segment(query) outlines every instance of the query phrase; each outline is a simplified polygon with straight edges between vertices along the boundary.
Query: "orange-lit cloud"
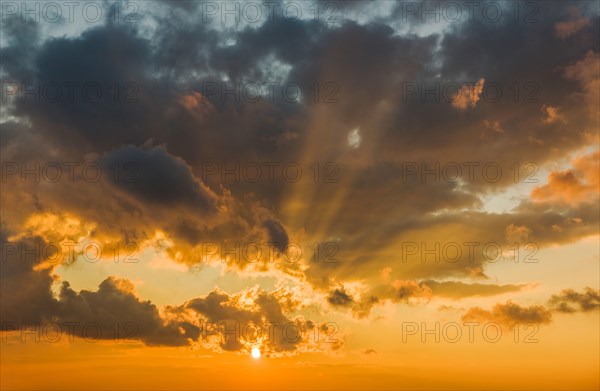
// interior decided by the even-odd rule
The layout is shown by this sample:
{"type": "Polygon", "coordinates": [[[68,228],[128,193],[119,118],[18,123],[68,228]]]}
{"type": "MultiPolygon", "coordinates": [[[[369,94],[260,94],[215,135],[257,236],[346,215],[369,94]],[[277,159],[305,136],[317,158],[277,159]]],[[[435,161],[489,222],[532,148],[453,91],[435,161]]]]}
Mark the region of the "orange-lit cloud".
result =
{"type": "Polygon", "coordinates": [[[480,78],[474,85],[467,85],[463,86],[459,92],[457,92],[453,99],[452,105],[456,108],[460,110],[464,110],[475,107],[479,101],[484,88],[485,80],[484,78],[480,78]]]}
{"type": "Polygon", "coordinates": [[[469,309],[461,318],[465,321],[488,322],[494,322],[506,327],[510,327],[517,323],[523,324],[532,323],[550,323],[552,316],[551,312],[542,306],[537,306],[523,307],[510,301],[503,304],[496,304],[491,310],[487,310],[477,307],[469,309]]]}
{"type": "Polygon", "coordinates": [[[581,157],[574,160],[572,169],[560,171],[554,171],[549,174],[547,184],[542,186],[536,187],[531,194],[532,199],[537,202],[550,202],[567,204],[572,203],[578,203],[595,200],[599,197],[600,174],[600,167],[599,163],[600,155],[600,151],[595,152],[581,157]]]}
{"type": "Polygon", "coordinates": [[[591,25],[591,20],[587,17],[581,15],[579,9],[576,7],[571,7],[570,10],[570,16],[569,21],[559,22],[554,25],[557,36],[563,39],[567,38],[575,34],[581,30],[591,25]]]}

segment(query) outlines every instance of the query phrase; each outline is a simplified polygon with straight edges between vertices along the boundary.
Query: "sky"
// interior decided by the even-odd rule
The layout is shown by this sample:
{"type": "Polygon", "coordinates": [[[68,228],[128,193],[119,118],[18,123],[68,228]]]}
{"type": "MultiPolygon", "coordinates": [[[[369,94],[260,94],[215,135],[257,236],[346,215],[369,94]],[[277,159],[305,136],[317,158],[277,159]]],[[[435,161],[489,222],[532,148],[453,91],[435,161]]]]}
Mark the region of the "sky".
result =
{"type": "Polygon", "coordinates": [[[599,389],[600,383],[600,10],[598,1],[226,1],[0,1],[0,25],[0,187],[0,388],[19,390],[232,390],[599,389]]]}

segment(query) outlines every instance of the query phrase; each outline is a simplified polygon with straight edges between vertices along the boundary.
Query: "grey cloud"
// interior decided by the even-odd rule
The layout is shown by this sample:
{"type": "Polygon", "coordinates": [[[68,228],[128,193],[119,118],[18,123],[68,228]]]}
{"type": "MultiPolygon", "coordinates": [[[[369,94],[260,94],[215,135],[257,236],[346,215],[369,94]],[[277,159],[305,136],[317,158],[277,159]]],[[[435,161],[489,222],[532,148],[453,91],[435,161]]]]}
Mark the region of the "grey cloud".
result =
{"type": "Polygon", "coordinates": [[[547,304],[555,311],[564,313],[587,312],[597,310],[600,306],[600,292],[589,287],[587,287],[582,293],[578,292],[572,289],[565,289],[560,294],[552,295],[547,304]]]}
{"type": "MultiPolygon", "coordinates": [[[[128,280],[120,280],[110,277],[100,284],[96,292],[84,290],[77,292],[72,290],[68,282],[63,282],[61,290],[57,320],[64,323],[93,324],[100,330],[94,337],[109,339],[117,339],[126,337],[143,341],[147,345],[156,345],[179,346],[188,345],[191,339],[196,339],[199,334],[199,329],[190,323],[182,322],[169,322],[162,319],[156,306],[149,301],[143,301],[136,297],[132,291],[133,286],[128,280]],[[115,324],[120,328],[123,335],[115,334],[115,324]]],[[[74,332],[79,336],[87,337],[85,327],[74,328],[74,332]]]]}
{"type": "Polygon", "coordinates": [[[212,214],[216,212],[216,196],[205,185],[195,178],[189,167],[184,161],[168,154],[164,147],[158,147],[142,149],[131,146],[126,146],[116,150],[112,151],[101,158],[100,162],[107,172],[114,171],[115,166],[120,165],[119,170],[129,169],[129,177],[122,178],[115,182],[116,186],[130,193],[142,200],[165,207],[182,204],[202,213],[212,214]]]}

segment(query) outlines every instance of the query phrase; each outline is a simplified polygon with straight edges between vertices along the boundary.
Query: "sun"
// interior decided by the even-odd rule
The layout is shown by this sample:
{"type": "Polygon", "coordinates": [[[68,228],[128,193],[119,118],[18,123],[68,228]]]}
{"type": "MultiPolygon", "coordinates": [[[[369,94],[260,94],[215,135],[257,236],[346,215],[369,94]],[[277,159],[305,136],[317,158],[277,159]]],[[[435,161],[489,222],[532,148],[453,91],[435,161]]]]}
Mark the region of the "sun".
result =
{"type": "Polygon", "coordinates": [[[253,347],[251,351],[251,356],[255,359],[259,359],[261,355],[260,349],[257,347],[253,347]]]}

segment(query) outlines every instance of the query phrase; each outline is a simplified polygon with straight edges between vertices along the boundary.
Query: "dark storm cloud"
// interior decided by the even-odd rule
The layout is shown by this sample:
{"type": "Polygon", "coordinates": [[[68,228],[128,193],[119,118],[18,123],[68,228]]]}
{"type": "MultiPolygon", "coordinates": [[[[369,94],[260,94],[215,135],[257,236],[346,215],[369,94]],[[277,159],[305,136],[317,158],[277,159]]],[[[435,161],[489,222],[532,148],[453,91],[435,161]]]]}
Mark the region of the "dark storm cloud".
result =
{"type": "Polygon", "coordinates": [[[188,345],[188,338],[197,338],[198,329],[189,323],[183,322],[168,323],[161,318],[155,305],[148,301],[142,301],[134,295],[133,286],[128,280],[118,280],[111,277],[102,282],[97,291],[73,292],[68,282],[63,282],[59,296],[55,298],[51,290],[53,284],[58,277],[54,275],[54,268],[60,263],[57,254],[60,249],[56,244],[49,243],[38,237],[26,237],[16,240],[10,239],[7,232],[0,233],[2,257],[0,264],[1,294],[2,301],[0,317],[3,329],[33,328],[38,330],[50,322],[60,327],[70,324],[64,331],[80,337],[86,337],[84,325],[93,323],[94,331],[92,338],[111,339],[125,338],[114,331],[115,324],[124,328],[128,323],[130,328],[122,331],[131,339],[140,340],[149,345],[188,345]]]}
{"type": "MultiPolygon", "coordinates": [[[[66,104],[20,107],[19,113],[25,115],[38,113],[36,122],[43,123],[45,116],[89,140],[97,148],[109,143],[116,147],[126,143],[141,144],[151,137],[177,155],[193,162],[194,155],[180,140],[199,142],[207,137],[211,128],[227,129],[232,123],[205,119],[199,123],[183,116],[168,117],[164,109],[173,107],[178,96],[196,84],[190,79],[184,85],[168,72],[182,65],[216,77],[223,72],[234,82],[244,79],[257,80],[268,78],[260,62],[271,56],[291,67],[288,80],[298,82],[306,92],[313,82],[332,80],[340,86],[339,103],[329,107],[331,128],[373,122],[362,113],[374,111],[384,101],[394,109],[390,117],[371,125],[379,131],[368,129],[362,133],[363,143],[375,145],[382,156],[412,158],[423,152],[420,145],[448,159],[467,150],[479,160],[484,156],[472,148],[479,138],[482,120],[516,110],[506,135],[488,148],[485,158],[495,159],[512,152],[505,140],[526,140],[532,132],[522,132],[519,123],[529,126],[524,120],[540,108],[534,105],[495,104],[476,110],[467,118],[449,105],[425,105],[418,102],[402,102],[401,90],[403,82],[475,81],[482,78],[502,83],[531,80],[546,88],[540,88],[540,104],[558,105],[574,84],[560,77],[557,69],[583,57],[587,50],[597,47],[597,40],[585,46],[554,40],[554,24],[567,16],[564,8],[542,6],[539,24],[513,23],[509,20],[499,24],[476,21],[457,25],[442,36],[396,35],[393,29],[381,23],[358,24],[347,21],[337,26],[326,26],[313,20],[292,22],[279,19],[258,26],[246,27],[233,34],[234,46],[219,45],[217,32],[200,23],[194,23],[179,12],[159,19],[165,28],[156,30],[151,42],[134,29],[109,24],[84,32],[81,37],[51,39],[36,52],[36,80],[89,82],[128,81],[138,84],[140,103],[133,105],[80,105],[66,104]],[[447,127],[450,121],[457,128],[450,132],[447,127]],[[439,40],[441,45],[439,54],[435,46],[439,40]]],[[[529,159],[540,157],[557,141],[564,142],[559,129],[552,129],[543,140],[552,143],[543,147],[527,146],[529,159]]],[[[233,145],[238,143],[243,133],[229,130],[226,138],[233,145]]],[[[260,133],[253,133],[252,146],[259,151],[265,151],[258,140],[260,133]]],[[[270,115],[297,115],[280,106],[270,115]]],[[[590,34],[597,26],[597,19],[592,18],[592,25],[579,34],[590,34]]],[[[230,159],[231,146],[220,156],[225,160],[230,159]]],[[[58,126],[47,131],[61,134],[58,126]]],[[[343,140],[346,134],[340,134],[336,140],[343,140]]],[[[8,53],[5,57],[9,60],[15,57],[8,53]]],[[[245,109],[242,116],[253,113],[245,109]]]]}
{"type": "Polygon", "coordinates": [[[45,252],[48,257],[54,256],[53,248],[48,248],[46,243],[41,237],[29,237],[18,240],[9,240],[9,233],[2,229],[0,233],[1,258],[0,263],[0,279],[1,295],[0,318],[7,327],[19,327],[23,324],[29,325],[39,323],[50,319],[55,312],[58,304],[52,295],[50,289],[54,280],[52,273],[49,268],[33,269],[46,261],[40,249],[48,249],[45,252]]]}
{"type": "MultiPolygon", "coordinates": [[[[198,328],[190,323],[173,322],[169,324],[160,317],[157,307],[149,301],[143,301],[136,297],[133,291],[133,286],[128,280],[120,280],[110,277],[101,283],[96,292],[83,290],[79,292],[72,291],[68,282],[63,282],[59,298],[60,305],[57,318],[59,322],[78,322],[82,324],[93,324],[102,331],[97,333],[99,338],[119,338],[114,332],[115,323],[124,329],[130,327],[125,331],[129,338],[141,340],[148,345],[164,345],[177,346],[189,344],[189,338],[194,339],[198,337],[198,328]]],[[[74,328],[75,333],[85,332],[86,328],[74,328]]],[[[86,337],[85,333],[77,336],[86,337]]]]}
{"type": "MultiPolygon", "coordinates": [[[[133,28],[108,23],[104,26],[91,28],[79,36],[47,39],[33,54],[30,66],[36,71],[30,79],[18,80],[19,75],[8,73],[8,81],[30,85],[53,83],[75,85],[75,93],[57,101],[16,99],[12,113],[31,123],[31,129],[17,136],[9,122],[2,125],[3,161],[32,164],[56,159],[58,153],[62,161],[91,162],[98,156],[106,180],[90,184],[77,178],[76,183],[56,185],[42,193],[35,190],[36,183],[14,183],[37,201],[20,210],[24,213],[61,210],[99,223],[97,233],[110,236],[115,234],[139,241],[147,240],[155,228],[175,234],[187,244],[195,245],[201,240],[223,240],[231,235],[238,240],[246,240],[253,226],[262,224],[262,218],[270,221],[265,228],[287,245],[285,229],[274,217],[262,210],[260,218],[254,213],[259,205],[246,205],[232,197],[215,195],[195,174],[179,154],[193,161],[205,151],[242,151],[242,146],[227,149],[225,140],[236,137],[218,128],[229,128],[242,135],[247,130],[235,124],[248,123],[256,128],[262,127],[260,119],[252,121],[252,114],[232,122],[228,120],[230,112],[218,114],[198,131],[198,119],[192,109],[181,102],[189,91],[189,87],[177,91],[177,83],[166,76],[159,76],[163,65],[156,61],[165,48],[155,48],[133,28]],[[100,99],[91,101],[80,96],[85,83],[97,85],[103,94],[100,99]],[[215,216],[217,204],[241,215],[215,216]],[[111,178],[116,169],[127,175],[117,179],[111,178]],[[162,147],[137,148],[132,145],[152,145],[153,141],[162,147]],[[79,195],[77,199],[69,196],[74,190],[79,195]],[[180,147],[181,153],[171,153],[180,147]]],[[[10,59],[12,46],[9,41],[6,54],[10,59]]],[[[3,193],[3,199],[8,200],[13,196],[3,193]]],[[[261,234],[252,234],[255,240],[261,234]]],[[[207,159],[215,158],[208,153],[207,159]]]]}
{"type": "Polygon", "coordinates": [[[140,199],[163,206],[170,206],[174,204],[181,204],[208,214],[216,213],[216,196],[202,183],[195,179],[190,169],[183,160],[169,155],[163,147],[158,147],[150,149],[140,149],[133,146],[125,146],[104,156],[100,161],[103,166],[107,171],[119,164],[128,164],[132,171],[130,178],[118,181],[114,184],[140,199]]]}
{"type": "Polygon", "coordinates": [[[146,74],[152,70],[145,67],[150,61],[150,50],[148,41],[136,35],[135,31],[125,27],[108,25],[87,30],[79,37],[50,39],[37,51],[33,65],[37,71],[33,79],[18,80],[26,85],[42,87],[55,84],[60,86],[61,98],[54,102],[43,97],[37,103],[31,99],[19,99],[16,104],[16,113],[30,118],[36,131],[42,133],[48,138],[61,140],[64,154],[74,153],[99,152],[129,143],[140,144],[147,140],[152,118],[148,115],[168,91],[162,90],[161,83],[151,83],[146,74]]]}
{"type": "Polygon", "coordinates": [[[266,229],[272,242],[275,246],[280,252],[284,252],[289,244],[289,238],[284,226],[280,222],[275,220],[270,219],[263,222],[263,225],[266,229]]]}

